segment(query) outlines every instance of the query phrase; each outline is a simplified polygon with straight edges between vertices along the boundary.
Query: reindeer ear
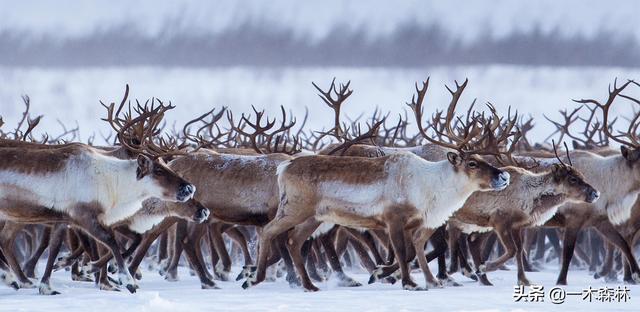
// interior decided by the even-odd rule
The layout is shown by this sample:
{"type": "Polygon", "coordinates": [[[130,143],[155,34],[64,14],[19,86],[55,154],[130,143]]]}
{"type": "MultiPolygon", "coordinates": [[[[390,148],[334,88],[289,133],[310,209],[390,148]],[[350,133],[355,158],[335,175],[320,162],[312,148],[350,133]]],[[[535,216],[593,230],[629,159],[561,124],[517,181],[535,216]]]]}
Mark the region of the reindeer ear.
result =
{"type": "Polygon", "coordinates": [[[627,159],[628,159],[628,157],[630,153],[630,151],[626,146],[622,145],[620,148],[621,153],[624,158],[627,159]]]}
{"type": "Polygon", "coordinates": [[[150,172],[151,172],[153,165],[153,163],[151,159],[144,155],[140,154],[137,159],[137,160],[138,167],[136,171],[136,176],[138,180],[142,179],[142,178],[150,172]]]}
{"type": "Polygon", "coordinates": [[[447,158],[449,161],[449,162],[455,166],[459,165],[462,162],[461,157],[461,156],[456,153],[452,152],[448,152],[447,154],[447,158]]]}
{"type": "Polygon", "coordinates": [[[561,165],[557,164],[553,164],[552,169],[552,173],[557,174],[561,169],[562,168],[561,165]]]}
{"type": "Polygon", "coordinates": [[[631,149],[623,145],[622,147],[621,145],[621,153],[624,158],[629,162],[633,162],[637,161],[640,157],[640,152],[636,149],[631,149]]]}
{"type": "Polygon", "coordinates": [[[580,148],[579,144],[576,140],[572,140],[572,143],[573,149],[578,149],[580,148]]]}

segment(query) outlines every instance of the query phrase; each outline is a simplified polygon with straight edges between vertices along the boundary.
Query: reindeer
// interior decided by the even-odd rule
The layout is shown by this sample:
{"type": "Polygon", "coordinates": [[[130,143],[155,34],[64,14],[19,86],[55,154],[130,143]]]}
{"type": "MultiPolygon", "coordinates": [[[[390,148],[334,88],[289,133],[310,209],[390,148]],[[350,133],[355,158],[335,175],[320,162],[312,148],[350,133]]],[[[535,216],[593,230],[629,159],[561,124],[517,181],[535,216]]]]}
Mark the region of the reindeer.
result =
{"type": "Polygon", "coordinates": [[[506,249],[506,253],[494,261],[487,263],[482,263],[478,248],[481,241],[472,239],[470,243],[472,255],[483,284],[490,284],[486,279],[485,272],[494,270],[516,255],[518,267],[518,283],[522,285],[530,284],[524,273],[524,257],[521,230],[527,227],[539,226],[551,219],[559,207],[568,202],[581,203],[594,203],[600,196],[599,192],[586,182],[584,176],[570,165],[566,164],[558,157],[560,164],[554,164],[550,170],[539,173],[534,173],[520,167],[501,167],[511,175],[511,186],[503,192],[477,192],[468,198],[463,207],[454,214],[450,222],[450,226],[458,227],[465,233],[470,234],[478,231],[482,232],[494,230],[506,249]]]}
{"type": "MultiPolygon", "coordinates": [[[[612,89],[610,86],[608,99],[604,104],[594,99],[575,100],[576,102],[597,107],[602,113],[602,131],[608,138],[621,144],[620,153],[615,155],[603,156],[586,151],[572,151],[570,155],[575,168],[581,172],[601,193],[600,199],[595,204],[567,204],[559,208],[558,213],[544,225],[564,228],[562,267],[556,284],[565,285],[569,266],[573,253],[578,232],[585,227],[592,226],[605,238],[621,250],[630,266],[631,278],[636,282],[640,281],[640,270],[631,249],[620,233],[616,230],[615,226],[629,219],[633,205],[640,193],[640,172],[637,168],[640,157],[640,142],[634,133],[637,127],[639,115],[632,119],[627,132],[620,135],[613,135],[610,128],[609,111],[615,99],[619,96],[637,103],[635,99],[620,93],[631,84],[638,85],[633,81],[628,81],[619,87],[615,81],[612,89]]],[[[551,161],[541,161],[540,171],[553,162],[551,161]]]]}
{"type": "MultiPolygon", "coordinates": [[[[502,190],[509,184],[509,175],[472,154],[477,151],[462,149],[477,135],[478,129],[470,126],[466,137],[460,138],[457,145],[434,141],[441,145],[459,151],[447,153],[447,161],[429,162],[407,151],[376,158],[321,156],[302,156],[281,164],[278,168],[278,183],[280,191],[280,202],[277,215],[264,229],[260,239],[260,245],[268,244],[272,238],[290,229],[288,247],[306,291],[318,291],[307,275],[300,253],[300,246],[323,221],[351,227],[385,229],[389,233],[393,249],[402,272],[403,288],[410,290],[420,289],[411,279],[408,273],[405,235],[416,235],[411,241],[416,249],[422,250],[433,229],[443,224],[471,193],[477,190],[502,190]],[[443,190],[434,191],[427,188],[442,185],[443,190]]],[[[267,252],[262,248],[259,254],[257,271],[244,282],[243,289],[264,281],[265,275],[267,252]]],[[[422,256],[417,258],[427,278],[428,267],[422,256]]]]}
{"type": "MultiPolygon", "coordinates": [[[[136,287],[135,282],[129,273],[120,254],[118,245],[107,226],[134,214],[146,198],[155,197],[170,201],[184,202],[190,199],[195,192],[195,187],[177,175],[164,164],[141,153],[136,160],[123,160],[112,157],[102,150],[76,143],[57,148],[36,149],[25,147],[1,148],[0,154],[4,160],[0,168],[0,215],[2,219],[17,222],[70,222],[83,230],[110,249],[116,260],[121,281],[130,292],[135,292],[136,287]]],[[[126,126],[130,127],[171,108],[161,106],[130,121],[126,126]]],[[[18,267],[17,263],[11,258],[11,267],[18,267]]]]}

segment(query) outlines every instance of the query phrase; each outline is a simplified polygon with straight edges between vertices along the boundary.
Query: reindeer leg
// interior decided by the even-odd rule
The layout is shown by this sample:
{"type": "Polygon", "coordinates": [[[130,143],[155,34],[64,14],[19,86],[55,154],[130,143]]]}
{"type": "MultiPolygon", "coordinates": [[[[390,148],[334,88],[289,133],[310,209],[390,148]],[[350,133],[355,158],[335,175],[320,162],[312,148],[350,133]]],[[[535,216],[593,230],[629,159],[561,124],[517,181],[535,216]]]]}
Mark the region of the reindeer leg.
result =
{"type": "MultiPolygon", "coordinates": [[[[385,263],[376,245],[375,240],[370,231],[364,231],[363,233],[359,233],[362,238],[361,242],[362,242],[367,246],[371,253],[374,258],[374,259],[377,264],[381,264],[385,263]]],[[[356,231],[354,230],[354,232],[358,232],[356,231]]]]}
{"type": "Polygon", "coordinates": [[[539,263],[539,262],[544,260],[545,247],[546,233],[549,230],[545,228],[541,228],[536,232],[538,232],[536,236],[535,243],[536,244],[534,257],[532,259],[534,263],[539,263]]]}
{"type": "Polygon", "coordinates": [[[288,234],[287,232],[283,232],[277,236],[275,240],[276,248],[279,253],[281,258],[285,264],[287,272],[286,279],[290,287],[295,288],[301,286],[301,283],[296,272],[293,261],[287,246],[288,234]]]}
{"type": "Polygon", "coordinates": [[[443,285],[458,286],[462,286],[454,280],[448,275],[446,267],[445,254],[448,247],[446,236],[446,225],[443,225],[434,230],[431,235],[429,240],[433,246],[433,250],[426,255],[426,261],[429,262],[436,258],[438,259],[438,272],[437,277],[443,285]]]}
{"type": "Polygon", "coordinates": [[[363,285],[344,273],[341,265],[336,251],[333,243],[333,239],[334,235],[338,232],[338,227],[334,227],[330,232],[320,237],[319,238],[326,253],[331,267],[333,271],[337,273],[338,278],[340,281],[338,285],[344,287],[358,287],[363,285]]]}
{"type": "Polygon", "coordinates": [[[625,257],[626,261],[630,266],[633,280],[640,283],[640,268],[639,268],[633,252],[623,237],[607,219],[603,221],[598,223],[596,229],[602,236],[607,238],[608,241],[612,243],[617,247],[618,247],[625,257]]]}
{"type": "MultiPolygon", "coordinates": [[[[628,284],[636,284],[636,283],[633,279],[632,275],[631,268],[628,263],[629,262],[625,262],[623,269],[623,281],[628,284]]],[[[633,249],[635,249],[636,243],[638,238],[638,234],[640,234],[640,229],[636,229],[628,238],[627,241],[630,242],[629,246],[633,249]]]]}
{"type": "Polygon", "coordinates": [[[459,256],[460,251],[459,246],[461,241],[460,238],[463,235],[460,229],[454,226],[450,226],[448,229],[448,245],[451,252],[449,269],[447,273],[452,274],[458,271],[462,264],[459,263],[460,255],[459,256]]]}
{"type": "Polygon", "coordinates": [[[151,230],[146,232],[140,244],[134,253],[131,260],[129,264],[129,270],[130,274],[135,275],[137,274],[139,266],[147,252],[152,243],[178,220],[175,218],[167,218],[157,225],[151,230]]]}
{"type": "Polygon", "coordinates": [[[523,245],[521,229],[512,229],[511,233],[511,237],[514,243],[516,251],[515,253],[517,264],[518,285],[530,286],[530,283],[525,274],[525,266],[524,262],[525,254],[524,245],[523,245]]]}
{"type": "Polygon", "coordinates": [[[14,252],[14,241],[16,236],[24,227],[24,225],[12,222],[5,222],[5,225],[0,232],[0,248],[3,249],[7,264],[15,276],[19,284],[20,288],[34,288],[36,287],[23,272],[14,252]]]}
{"type": "Polygon", "coordinates": [[[504,265],[505,262],[514,257],[516,253],[516,247],[511,233],[512,229],[510,224],[497,223],[494,228],[497,235],[505,249],[504,253],[496,259],[492,261],[486,263],[479,268],[481,272],[486,272],[493,271],[504,265]]]}
{"type": "Polygon", "coordinates": [[[483,261],[484,262],[488,261],[490,256],[493,251],[497,238],[497,235],[495,231],[493,232],[489,232],[488,236],[484,239],[481,256],[483,261]]]}
{"type": "MultiPolygon", "coordinates": [[[[321,243],[322,238],[318,237],[317,239],[312,239],[313,249],[313,255],[316,261],[317,267],[323,274],[319,276],[324,279],[328,279],[331,273],[331,269],[330,269],[328,264],[329,260],[327,255],[327,251],[322,252],[322,241],[321,243]]],[[[325,235],[320,236],[334,236],[329,233],[325,233],[325,235]]],[[[332,240],[333,242],[333,238],[329,238],[332,240]]]]}
{"type": "Polygon", "coordinates": [[[376,265],[369,255],[367,248],[362,244],[360,240],[351,238],[348,241],[354,249],[358,255],[360,257],[362,266],[370,273],[374,270],[376,269],[376,265]]]}
{"type": "Polygon", "coordinates": [[[467,253],[468,248],[467,239],[468,235],[463,233],[458,240],[458,250],[457,254],[459,258],[459,262],[461,269],[461,273],[466,277],[474,281],[478,281],[478,276],[474,272],[468,261],[468,251],[467,253]]]}
{"type": "Polygon", "coordinates": [[[404,290],[419,290],[418,285],[412,280],[407,263],[408,259],[407,255],[406,236],[405,225],[402,219],[394,216],[389,219],[391,219],[386,226],[389,233],[389,237],[393,251],[397,260],[398,265],[401,271],[402,285],[404,290]]]}
{"type": "Polygon", "coordinates": [[[562,266],[556,284],[559,285],[567,285],[567,276],[570,263],[573,254],[578,233],[580,229],[580,226],[565,226],[563,241],[562,266]]]}
{"type": "Polygon", "coordinates": [[[250,251],[249,251],[246,237],[244,235],[237,227],[232,227],[225,232],[241,249],[243,255],[244,261],[244,266],[248,266],[253,264],[253,262],[250,251]]]}
{"type": "MultiPolygon", "coordinates": [[[[197,230],[191,235],[185,235],[180,242],[184,249],[187,260],[193,267],[201,283],[201,289],[219,289],[215,282],[209,278],[207,271],[201,256],[198,258],[199,249],[195,249],[201,246],[200,242],[203,232],[202,230],[197,230]]],[[[178,232],[186,232],[188,226],[186,222],[178,222],[178,232]]],[[[199,224],[195,226],[200,226],[199,224]]]]}
{"type": "Polygon", "coordinates": [[[607,276],[611,271],[613,267],[613,263],[614,253],[615,248],[612,243],[608,242],[605,245],[605,257],[600,271],[595,273],[594,276],[595,279],[599,279],[601,277],[607,276]]]}
{"type": "Polygon", "coordinates": [[[288,214],[280,213],[281,209],[284,211],[283,202],[281,202],[278,210],[279,214],[264,227],[259,240],[259,250],[257,266],[255,269],[255,275],[249,276],[242,286],[244,290],[265,280],[267,259],[271,245],[274,239],[291,228],[303,222],[311,216],[304,215],[288,214]]]}
{"type": "MultiPolygon", "coordinates": [[[[131,293],[135,293],[137,286],[134,279],[129,273],[128,269],[120,252],[120,249],[112,231],[98,222],[97,216],[87,216],[82,218],[77,218],[77,221],[81,228],[98,241],[108,248],[113,255],[117,264],[119,277],[120,281],[131,293]]],[[[78,210],[93,211],[93,207],[78,207],[78,210]]]]}
{"type": "MultiPolygon", "coordinates": [[[[360,258],[362,265],[366,268],[369,273],[376,269],[376,265],[383,265],[384,261],[381,256],[375,243],[375,240],[368,230],[363,233],[351,228],[344,227],[340,227],[338,233],[338,242],[340,242],[340,237],[343,232],[349,238],[344,240],[350,243],[360,258]],[[368,251],[370,251],[376,262],[375,264],[370,257],[368,251]]],[[[337,247],[335,251],[339,250],[337,247]]]]}
{"type": "Polygon", "coordinates": [[[481,254],[482,246],[485,240],[491,234],[487,233],[479,234],[481,233],[473,233],[469,234],[467,238],[470,252],[473,261],[476,268],[476,275],[482,285],[493,286],[493,284],[489,281],[487,276],[485,272],[482,272],[478,269],[485,264],[481,254]]]}
{"type": "Polygon", "coordinates": [[[222,265],[222,272],[218,272],[216,263],[214,266],[214,273],[220,280],[225,281],[229,281],[229,275],[231,264],[231,260],[226,248],[224,240],[222,235],[224,224],[222,223],[213,223],[209,228],[209,239],[211,240],[217,254],[221,261],[222,265]]]}
{"type": "MultiPolygon", "coordinates": [[[[205,224],[188,223],[187,226],[188,230],[187,243],[182,242],[186,245],[187,244],[191,244],[191,248],[193,252],[193,254],[196,258],[197,262],[195,265],[190,260],[191,268],[198,277],[200,273],[204,273],[209,280],[213,280],[213,275],[207,270],[203,253],[202,247],[205,234],[208,234],[208,228],[205,224]],[[199,268],[195,266],[201,266],[205,268],[203,269],[199,268]]],[[[186,252],[186,246],[185,249],[186,252]]]]}
{"type": "Polygon", "coordinates": [[[51,226],[45,226],[43,230],[38,243],[38,247],[36,249],[31,255],[29,259],[25,262],[24,267],[24,272],[27,277],[31,278],[35,278],[35,268],[38,261],[48,246],[50,238],[51,230],[51,226]]]}
{"type": "Polygon", "coordinates": [[[50,276],[53,270],[54,261],[58,254],[61,247],[63,241],[63,237],[66,232],[66,224],[58,224],[54,226],[52,231],[50,227],[49,229],[50,238],[48,242],[49,253],[45,270],[40,281],[39,290],[39,294],[44,295],[55,295],[60,294],[60,292],[53,290],[50,285],[50,276]]]}
{"type": "Polygon", "coordinates": [[[313,218],[309,218],[304,222],[294,227],[289,233],[288,245],[287,246],[297,272],[300,277],[302,284],[306,291],[314,292],[319,290],[311,281],[304,264],[304,258],[302,257],[301,250],[302,246],[310,235],[316,230],[321,223],[313,218]]]}
{"type": "Polygon", "coordinates": [[[310,278],[315,281],[320,282],[324,281],[323,277],[321,277],[317,270],[318,263],[321,262],[320,258],[316,256],[319,252],[314,245],[314,239],[308,239],[302,244],[301,249],[301,253],[304,260],[305,258],[305,267],[308,273],[310,278]]]}
{"type": "Polygon", "coordinates": [[[187,221],[183,220],[178,220],[176,224],[175,231],[169,233],[170,236],[174,237],[168,241],[174,243],[170,246],[168,243],[168,250],[173,245],[172,251],[167,255],[170,255],[170,259],[166,268],[164,271],[165,280],[172,282],[178,281],[178,273],[177,269],[180,261],[184,246],[182,241],[187,235],[187,231],[186,226],[181,225],[186,225],[187,221]]]}
{"type": "MultiPolygon", "coordinates": [[[[413,236],[412,242],[416,251],[416,255],[420,268],[422,271],[426,282],[427,288],[431,287],[442,288],[443,286],[441,282],[434,277],[429,268],[427,258],[424,254],[424,247],[434,232],[435,230],[421,227],[415,230],[413,236]]],[[[416,288],[415,290],[420,290],[420,288],[416,288]]]]}

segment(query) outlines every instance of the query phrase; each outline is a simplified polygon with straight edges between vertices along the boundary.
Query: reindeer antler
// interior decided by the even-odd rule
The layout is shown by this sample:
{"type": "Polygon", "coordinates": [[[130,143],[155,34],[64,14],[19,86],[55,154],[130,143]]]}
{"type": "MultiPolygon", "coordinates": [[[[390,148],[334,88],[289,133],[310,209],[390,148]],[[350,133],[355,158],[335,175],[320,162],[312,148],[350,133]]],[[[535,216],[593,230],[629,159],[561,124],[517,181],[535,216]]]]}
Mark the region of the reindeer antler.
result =
{"type": "Polygon", "coordinates": [[[617,85],[617,77],[614,81],[613,88],[609,84],[609,94],[607,100],[604,104],[594,99],[590,99],[572,100],[578,103],[589,105],[593,105],[602,110],[603,117],[602,130],[606,135],[606,136],[619,143],[627,146],[634,147],[640,146],[640,142],[635,131],[638,127],[637,121],[640,116],[639,114],[631,121],[627,132],[616,135],[612,135],[609,119],[610,108],[618,95],[626,99],[631,100],[639,104],[640,104],[637,100],[626,95],[620,94],[629,84],[633,84],[640,86],[639,84],[632,80],[629,80],[619,87],[617,85]],[[623,139],[623,138],[629,139],[627,141],[623,139]]]}
{"type": "MultiPolygon", "coordinates": [[[[447,89],[451,94],[452,98],[447,109],[446,115],[442,119],[442,112],[437,112],[432,119],[431,129],[441,138],[447,139],[450,143],[441,140],[435,140],[428,135],[422,124],[423,109],[422,107],[423,103],[429,83],[429,78],[422,83],[421,89],[416,82],[416,94],[412,98],[411,103],[405,103],[411,108],[414,113],[418,128],[424,139],[434,144],[459,151],[460,153],[481,154],[488,153],[481,148],[474,148],[473,146],[482,141],[488,136],[487,132],[483,130],[482,125],[478,120],[478,116],[472,116],[469,113],[465,121],[455,116],[455,109],[463,91],[467,87],[468,78],[461,85],[456,81],[456,90],[454,91],[447,87],[447,89]],[[452,126],[455,117],[456,119],[457,125],[452,126]],[[437,126],[442,123],[442,126],[437,126]]],[[[491,129],[495,129],[496,125],[492,122],[487,126],[491,129]]]]}
{"type": "Polygon", "coordinates": [[[332,129],[336,138],[342,137],[343,130],[340,126],[340,113],[341,107],[344,102],[353,92],[353,90],[349,90],[350,80],[345,84],[340,83],[339,90],[336,86],[335,81],[336,78],[334,77],[327,91],[324,91],[313,82],[312,81],[312,85],[317,89],[320,94],[318,95],[323,101],[326,104],[334,111],[334,128],[332,129]]]}

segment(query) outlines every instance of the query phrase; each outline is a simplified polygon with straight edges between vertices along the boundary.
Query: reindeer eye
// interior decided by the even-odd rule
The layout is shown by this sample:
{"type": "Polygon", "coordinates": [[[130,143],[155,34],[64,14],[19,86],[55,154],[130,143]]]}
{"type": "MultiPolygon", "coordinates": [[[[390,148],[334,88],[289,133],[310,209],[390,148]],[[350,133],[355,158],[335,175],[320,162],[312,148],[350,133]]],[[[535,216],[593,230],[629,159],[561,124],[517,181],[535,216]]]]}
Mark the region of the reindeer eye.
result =
{"type": "Polygon", "coordinates": [[[576,178],[572,176],[572,177],[569,178],[569,183],[574,184],[578,182],[577,178],[576,178]]]}
{"type": "Polygon", "coordinates": [[[155,169],[154,170],[154,174],[157,175],[161,176],[164,175],[164,170],[160,169],[162,168],[157,168],[155,169]]]}
{"type": "Polygon", "coordinates": [[[468,163],[468,167],[472,169],[474,169],[478,167],[478,163],[475,161],[469,161],[468,163]]]}

